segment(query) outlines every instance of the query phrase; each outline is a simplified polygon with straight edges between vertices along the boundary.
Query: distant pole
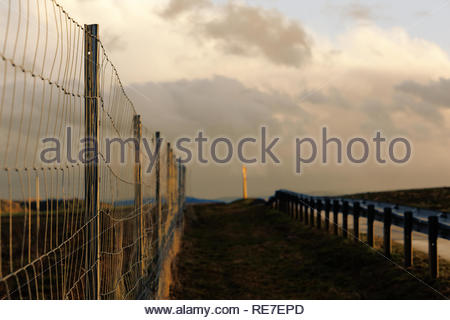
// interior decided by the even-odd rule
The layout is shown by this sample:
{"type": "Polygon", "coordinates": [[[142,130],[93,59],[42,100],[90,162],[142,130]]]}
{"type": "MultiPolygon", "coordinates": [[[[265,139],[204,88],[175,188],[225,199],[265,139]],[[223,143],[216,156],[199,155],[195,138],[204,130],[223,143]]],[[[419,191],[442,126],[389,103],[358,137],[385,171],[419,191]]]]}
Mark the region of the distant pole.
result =
{"type": "Polygon", "coordinates": [[[85,127],[86,149],[91,151],[85,164],[85,220],[88,224],[86,228],[85,241],[86,245],[85,266],[85,270],[91,270],[89,274],[85,277],[85,299],[89,299],[93,300],[100,299],[100,270],[99,266],[100,256],[100,246],[99,231],[100,227],[99,206],[99,190],[98,151],[97,147],[99,123],[98,108],[99,65],[98,62],[99,53],[98,48],[98,24],[85,25],[85,50],[84,54],[85,62],[84,66],[85,86],[85,127]]]}
{"type": "Polygon", "coordinates": [[[247,189],[247,169],[244,165],[242,168],[243,187],[243,199],[247,199],[248,198],[247,189]]]}

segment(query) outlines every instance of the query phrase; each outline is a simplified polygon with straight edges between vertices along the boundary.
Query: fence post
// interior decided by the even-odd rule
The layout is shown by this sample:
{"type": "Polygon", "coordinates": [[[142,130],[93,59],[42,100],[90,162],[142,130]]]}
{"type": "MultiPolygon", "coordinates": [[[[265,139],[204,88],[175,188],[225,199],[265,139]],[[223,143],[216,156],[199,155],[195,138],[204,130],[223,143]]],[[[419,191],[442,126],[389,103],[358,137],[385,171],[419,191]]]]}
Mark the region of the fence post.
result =
{"type": "MultiPolygon", "coordinates": [[[[160,182],[161,176],[161,159],[160,152],[157,152],[156,156],[155,165],[156,165],[155,170],[155,176],[156,184],[155,188],[156,214],[155,220],[156,224],[154,227],[155,237],[157,244],[156,248],[157,250],[157,256],[155,255],[158,260],[159,256],[159,252],[161,247],[161,237],[162,219],[161,186],[160,182]]],[[[160,133],[158,130],[155,134],[155,138],[156,148],[158,148],[158,144],[162,143],[161,142],[160,133]]]]}
{"type": "Polygon", "coordinates": [[[392,210],[390,207],[386,207],[385,209],[384,207],[384,234],[383,238],[384,244],[384,253],[386,257],[390,258],[391,254],[391,230],[392,214],[392,210]]]}
{"type": "Polygon", "coordinates": [[[322,200],[318,199],[320,200],[317,200],[317,228],[320,229],[321,229],[321,213],[323,206],[322,204],[322,200]]]}
{"type": "Polygon", "coordinates": [[[164,246],[166,241],[167,224],[167,220],[169,215],[171,211],[171,146],[170,142],[167,142],[166,163],[166,205],[167,207],[165,211],[164,209],[163,220],[163,228],[164,246]]]}
{"type": "Polygon", "coordinates": [[[338,200],[334,200],[333,203],[333,231],[335,235],[338,235],[338,220],[339,204],[338,200]]]}
{"type": "Polygon", "coordinates": [[[360,208],[360,203],[358,202],[354,202],[353,207],[353,223],[354,235],[354,239],[357,243],[359,240],[359,226],[360,208]]]}
{"type": "Polygon", "coordinates": [[[135,197],[136,225],[136,235],[140,240],[136,242],[138,246],[137,255],[137,264],[141,266],[141,278],[145,275],[144,256],[144,233],[143,210],[143,199],[142,180],[142,176],[140,154],[140,148],[142,131],[141,126],[140,115],[135,115],[133,118],[134,136],[136,144],[135,155],[135,162],[134,169],[135,197]]]}
{"type": "Polygon", "coordinates": [[[98,24],[85,25],[85,31],[84,35],[85,45],[85,50],[84,54],[85,62],[84,66],[85,88],[85,150],[91,150],[87,157],[85,165],[85,220],[87,224],[85,236],[86,249],[85,264],[85,270],[90,270],[92,276],[86,275],[85,292],[85,299],[89,299],[93,300],[100,299],[100,244],[99,231],[100,227],[99,204],[99,183],[98,160],[98,133],[99,123],[98,108],[99,68],[98,59],[99,55],[98,46],[98,24]]]}
{"type": "Polygon", "coordinates": [[[330,206],[330,201],[331,200],[327,199],[325,201],[325,228],[328,233],[329,231],[329,225],[330,212],[331,204],[330,206]]]}
{"type": "Polygon", "coordinates": [[[412,238],[413,216],[412,212],[408,211],[409,212],[405,212],[404,217],[404,229],[403,227],[404,233],[404,263],[405,267],[408,267],[412,266],[413,260],[413,253],[412,238]]]}
{"type": "Polygon", "coordinates": [[[181,187],[182,177],[182,169],[181,158],[179,158],[176,160],[177,166],[177,195],[178,195],[177,199],[177,203],[178,211],[182,210],[181,209],[182,203],[182,191],[181,187]]]}
{"type": "Polygon", "coordinates": [[[439,274],[438,250],[437,247],[438,235],[439,221],[437,216],[428,216],[428,224],[429,230],[428,230],[429,256],[430,274],[432,279],[438,278],[439,274]]]}
{"type": "Polygon", "coordinates": [[[314,227],[314,216],[315,204],[315,200],[312,198],[310,198],[310,217],[309,221],[311,226],[314,227]]]}
{"type": "Polygon", "coordinates": [[[367,218],[367,241],[369,246],[373,247],[374,245],[374,223],[375,213],[375,209],[374,205],[368,205],[367,218]]]}
{"type": "Polygon", "coordinates": [[[342,230],[342,234],[344,238],[347,238],[348,236],[348,221],[349,205],[348,201],[343,201],[342,212],[343,216],[343,220],[342,225],[343,223],[342,230]]]}

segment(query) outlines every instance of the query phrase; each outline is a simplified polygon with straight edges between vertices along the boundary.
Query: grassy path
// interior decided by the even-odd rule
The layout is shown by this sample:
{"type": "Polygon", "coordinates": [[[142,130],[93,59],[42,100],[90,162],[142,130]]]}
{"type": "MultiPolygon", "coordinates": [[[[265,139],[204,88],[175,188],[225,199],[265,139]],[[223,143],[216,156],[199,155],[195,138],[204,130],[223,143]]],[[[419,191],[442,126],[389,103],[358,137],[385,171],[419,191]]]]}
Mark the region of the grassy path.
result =
{"type": "MultiPolygon", "coordinates": [[[[200,205],[190,207],[186,216],[185,232],[181,251],[176,260],[174,284],[171,289],[171,298],[176,299],[407,299],[442,298],[431,289],[363,245],[326,234],[320,230],[313,229],[292,221],[285,215],[266,207],[263,203],[249,200],[228,204],[200,205]]],[[[431,284],[448,296],[449,292],[448,282],[439,281],[431,284]]]]}

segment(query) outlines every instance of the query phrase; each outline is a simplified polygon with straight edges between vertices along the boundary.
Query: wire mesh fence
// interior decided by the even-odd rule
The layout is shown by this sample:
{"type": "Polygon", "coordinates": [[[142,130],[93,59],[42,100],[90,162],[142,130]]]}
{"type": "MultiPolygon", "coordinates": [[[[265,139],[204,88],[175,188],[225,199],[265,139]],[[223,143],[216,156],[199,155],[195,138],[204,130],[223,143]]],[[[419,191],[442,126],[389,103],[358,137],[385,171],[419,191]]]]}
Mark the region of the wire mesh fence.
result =
{"type": "Polygon", "coordinates": [[[126,94],[116,69],[110,60],[99,38],[97,25],[80,25],[54,0],[17,0],[0,2],[0,161],[2,165],[0,175],[0,299],[128,299],[157,297],[159,277],[174,230],[181,220],[185,191],[185,167],[179,164],[167,144],[162,145],[151,173],[145,170],[152,161],[142,149],[143,138],[146,138],[151,148],[156,149],[159,139],[147,128],[143,127],[132,103],[126,94]],[[126,139],[132,136],[137,143],[108,145],[107,139],[126,139]],[[42,150],[44,142],[55,147],[43,155],[42,150]]]}

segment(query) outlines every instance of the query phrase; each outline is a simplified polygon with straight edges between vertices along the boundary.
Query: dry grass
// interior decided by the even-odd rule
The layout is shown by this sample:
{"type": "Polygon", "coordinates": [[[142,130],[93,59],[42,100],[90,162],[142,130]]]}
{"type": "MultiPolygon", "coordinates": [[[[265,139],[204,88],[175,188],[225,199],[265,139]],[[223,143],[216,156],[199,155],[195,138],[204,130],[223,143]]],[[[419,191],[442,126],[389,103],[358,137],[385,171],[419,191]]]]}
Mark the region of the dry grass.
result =
{"type": "MultiPolygon", "coordinates": [[[[325,231],[305,226],[298,222],[290,220],[287,215],[271,209],[260,202],[251,200],[232,203],[193,206],[191,211],[186,215],[185,228],[181,251],[176,260],[176,280],[171,288],[170,297],[174,299],[436,299],[444,298],[429,287],[435,287],[446,296],[450,295],[449,264],[442,264],[441,273],[444,277],[436,282],[428,279],[428,270],[425,256],[416,252],[415,265],[410,271],[429,285],[419,281],[372,250],[361,244],[325,233],[325,231]]],[[[394,245],[394,259],[398,259],[401,249],[394,245]]]]}
{"type": "Polygon", "coordinates": [[[445,212],[450,214],[450,187],[443,187],[441,188],[417,189],[393,191],[377,192],[363,193],[343,196],[349,198],[384,202],[402,205],[445,212]]]}

